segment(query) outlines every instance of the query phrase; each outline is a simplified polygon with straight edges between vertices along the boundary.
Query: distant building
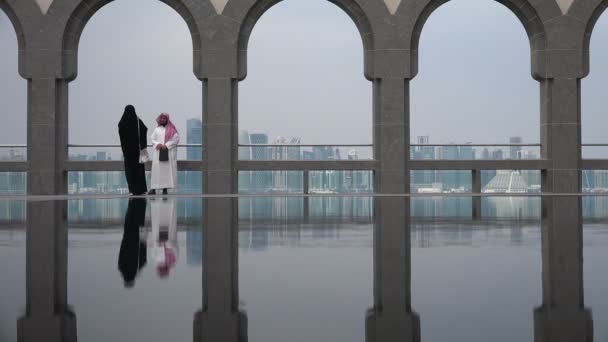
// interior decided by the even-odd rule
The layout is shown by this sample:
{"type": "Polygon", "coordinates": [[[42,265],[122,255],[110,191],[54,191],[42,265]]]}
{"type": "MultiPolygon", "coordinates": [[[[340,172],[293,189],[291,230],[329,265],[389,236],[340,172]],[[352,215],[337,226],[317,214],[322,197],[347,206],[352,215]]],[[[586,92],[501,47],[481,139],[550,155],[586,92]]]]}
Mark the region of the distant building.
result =
{"type": "MultiPolygon", "coordinates": [[[[511,146],[510,149],[510,153],[509,158],[512,159],[520,159],[518,157],[523,147],[519,146],[511,146]]],[[[522,144],[524,140],[520,137],[510,137],[509,142],[509,144],[522,144]]]]}
{"type": "Polygon", "coordinates": [[[487,193],[528,193],[528,184],[524,178],[519,171],[502,170],[498,170],[495,177],[493,177],[490,181],[482,190],[482,192],[487,193]]]}
{"type": "Polygon", "coordinates": [[[280,136],[275,139],[274,144],[281,145],[295,145],[293,146],[273,146],[271,150],[272,152],[272,160],[301,160],[301,147],[299,146],[301,143],[301,139],[298,137],[284,137],[280,136]]]}
{"type": "MultiPolygon", "coordinates": [[[[252,156],[251,155],[252,160],[271,160],[271,151],[269,147],[253,147],[251,152],[252,156]]],[[[261,145],[265,145],[269,143],[269,139],[267,134],[259,133],[253,133],[249,135],[249,140],[252,145],[260,144],[261,145]]]]}
{"type": "Polygon", "coordinates": [[[486,147],[485,147],[482,152],[482,154],[481,159],[486,160],[487,160],[491,159],[491,155],[489,149],[486,147]]]}
{"type": "Polygon", "coordinates": [[[104,161],[109,159],[108,158],[107,152],[101,151],[97,151],[96,154],[96,160],[100,161],[104,161]]]}
{"type": "Polygon", "coordinates": [[[504,154],[502,149],[499,149],[492,151],[492,158],[490,159],[497,160],[504,160],[504,154]]]}
{"type": "Polygon", "coordinates": [[[424,136],[418,136],[416,140],[416,146],[410,150],[411,156],[410,158],[416,160],[432,160],[436,158],[435,153],[435,147],[431,146],[422,146],[424,145],[428,145],[430,141],[430,137],[428,135],[424,136]]]}
{"type": "MultiPolygon", "coordinates": [[[[238,151],[238,156],[239,160],[251,160],[252,158],[252,147],[246,146],[239,146],[238,151]]],[[[241,130],[239,133],[238,142],[239,145],[250,145],[251,143],[250,136],[249,132],[245,130],[241,130]]]]}
{"type": "Polygon", "coordinates": [[[187,119],[187,137],[186,135],[187,144],[200,144],[202,147],[187,147],[186,150],[187,160],[201,160],[202,158],[203,129],[202,128],[202,120],[197,118],[187,119]]]}

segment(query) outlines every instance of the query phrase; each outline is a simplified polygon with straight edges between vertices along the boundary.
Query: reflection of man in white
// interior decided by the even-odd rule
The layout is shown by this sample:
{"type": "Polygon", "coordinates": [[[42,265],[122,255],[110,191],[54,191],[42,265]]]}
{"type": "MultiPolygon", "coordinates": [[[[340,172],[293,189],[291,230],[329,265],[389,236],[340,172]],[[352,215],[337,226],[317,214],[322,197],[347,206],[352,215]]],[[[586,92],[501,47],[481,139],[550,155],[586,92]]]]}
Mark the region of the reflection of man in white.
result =
{"type": "Polygon", "coordinates": [[[176,203],[174,199],[163,199],[162,201],[156,200],[152,201],[151,206],[152,234],[152,250],[154,261],[159,277],[164,278],[169,276],[170,269],[174,267],[177,261],[178,255],[177,224],[177,216],[176,203]]]}
{"type": "Polygon", "coordinates": [[[156,194],[156,191],[162,189],[164,194],[167,194],[167,189],[172,189],[176,188],[177,180],[177,147],[179,143],[179,135],[177,129],[171,121],[168,114],[163,113],[156,119],[158,126],[152,133],[151,140],[154,148],[154,152],[152,158],[151,183],[151,189],[150,194],[156,194]],[[162,158],[164,156],[168,158],[162,158]]]}

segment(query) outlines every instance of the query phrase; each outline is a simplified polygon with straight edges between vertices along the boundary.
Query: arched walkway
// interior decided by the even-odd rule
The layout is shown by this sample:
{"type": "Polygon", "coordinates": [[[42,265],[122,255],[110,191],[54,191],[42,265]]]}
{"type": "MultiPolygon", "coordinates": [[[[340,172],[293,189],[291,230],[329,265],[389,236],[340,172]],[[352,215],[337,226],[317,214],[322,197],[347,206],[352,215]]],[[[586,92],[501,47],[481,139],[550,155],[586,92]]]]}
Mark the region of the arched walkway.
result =
{"type": "MultiPolygon", "coordinates": [[[[420,71],[411,84],[411,135],[414,142],[417,136],[430,136],[430,143],[478,143],[508,144],[511,137],[521,137],[525,143],[538,143],[540,139],[539,89],[537,84],[530,75],[530,52],[522,26],[514,19],[512,15],[498,4],[484,0],[452,1],[437,10],[425,25],[420,44],[420,71]],[[485,21],[493,23],[481,26],[477,19],[481,15],[485,16],[485,21]]],[[[471,159],[465,156],[451,156],[443,159],[471,159]]],[[[503,157],[510,158],[511,151],[505,147],[503,157]]],[[[482,158],[482,149],[478,149],[476,158],[482,158]]],[[[536,158],[540,157],[536,148],[536,158]]]]}
{"type": "MultiPolygon", "coordinates": [[[[372,144],[372,85],[363,76],[363,44],[349,17],[336,15],[337,8],[325,1],[313,1],[291,0],[279,4],[268,11],[255,27],[251,40],[248,58],[249,76],[239,84],[239,129],[254,133],[267,133],[269,143],[279,142],[278,137],[298,137],[301,144],[372,144]],[[281,27],[280,33],[275,27],[281,27]]],[[[342,156],[345,160],[349,150],[344,150],[342,156]]]]}
{"type": "MultiPolygon", "coordinates": [[[[0,145],[22,145],[27,143],[27,82],[21,78],[18,71],[19,45],[23,44],[16,34],[13,24],[14,23],[4,11],[0,9],[0,103],[2,103],[2,107],[0,111],[3,123],[0,127],[0,145]]],[[[24,148],[0,148],[0,160],[24,160],[26,152],[24,148]]]]}

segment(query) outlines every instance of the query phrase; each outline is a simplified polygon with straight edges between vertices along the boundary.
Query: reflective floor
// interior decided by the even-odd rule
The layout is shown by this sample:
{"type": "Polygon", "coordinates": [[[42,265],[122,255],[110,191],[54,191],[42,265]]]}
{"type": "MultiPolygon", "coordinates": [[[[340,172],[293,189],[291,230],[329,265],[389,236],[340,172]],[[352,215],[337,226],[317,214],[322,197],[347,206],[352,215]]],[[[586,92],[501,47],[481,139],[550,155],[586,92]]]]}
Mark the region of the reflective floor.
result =
{"type": "Polygon", "coordinates": [[[370,199],[355,210],[352,202],[310,216],[309,209],[297,209],[306,199],[283,199],[268,209],[268,199],[154,199],[73,200],[65,202],[28,202],[26,223],[14,218],[0,225],[0,341],[18,341],[18,335],[31,342],[56,333],[65,341],[326,341],[330,342],[379,341],[483,342],[490,341],[583,341],[586,335],[596,341],[608,341],[608,220],[582,221],[564,214],[561,205],[579,203],[580,199],[543,200],[544,220],[408,218],[405,199],[370,199]],[[575,239],[581,238],[582,251],[575,239]]]}

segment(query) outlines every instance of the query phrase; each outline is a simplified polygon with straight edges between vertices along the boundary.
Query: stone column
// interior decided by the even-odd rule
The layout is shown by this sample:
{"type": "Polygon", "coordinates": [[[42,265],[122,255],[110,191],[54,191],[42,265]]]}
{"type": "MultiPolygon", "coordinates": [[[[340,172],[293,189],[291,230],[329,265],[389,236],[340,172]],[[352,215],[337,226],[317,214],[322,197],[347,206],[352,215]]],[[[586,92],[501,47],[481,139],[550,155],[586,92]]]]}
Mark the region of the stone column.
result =
{"type": "Polygon", "coordinates": [[[25,315],[18,320],[18,341],[23,342],[33,342],[44,341],[57,342],[76,341],[76,317],[67,304],[67,218],[66,206],[64,202],[48,201],[46,202],[30,202],[27,206],[26,278],[26,294],[27,298],[25,315]]]}
{"type": "MultiPolygon", "coordinates": [[[[542,253],[543,275],[543,305],[535,310],[535,342],[542,342],[591,341],[593,337],[591,315],[589,311],[585,309],[583,281],[582,212],[582,201],[580,197],[542,197],[542,253]]],[[[555,73],[555,77],[541,80],[541,128],[542,158],[549,160],[550,165],[543,175],[543,192],[552,193],[579,193],[581,189],[581,126],[580,79],[576,76],[555,73]]]]}
{"type": "MultiPolygon", "coordinates": [[[[194,342],[213,342],[217,341],[234,342],[246,341],[247,318],[244,313],[239,312],[238,279],[238,199],[230,198],[211,198],[203,200],[203,309],[196,314],[194,322],[194,342]]],[[[237,173],[233,164],[236,154],[237,81],[232,78],[209,78],[204,81],[204,146],[207,169],[204,173],[203,185],[205,194],[231,194],[237,192],[237,173]]]]}
{"type": "Polygon", "coordinates": [[[236,79],[228,78],[209,78],[203,81],[203,142],[204,154],[207,165],[207,172],[204,172],[203,188],[205,194],[231,194],[237,191],[238,172],[234,169],[233,162],[237,155],[237,118],[238,84],[236,79]]]}
{"type": "MultiPolygon", "coordinates": [[[[409,216],[410,208],[409,198],[401,197],[377,197],[374,202],[375,211],[374,260],[374,307],[368,310],[366,321],[366,341],[371,342],[387,342],[391,341],[410,342],[420,342],[420,324],[418,315],[411,311],[411,270],[409,216]]],[[[382,78],[374,81],[374,134],[375,158],[380,162],[375,177],[376,192],[380,194],[400,194],[409,193],[409,176],[407,168],[407,161],[409,157],[409,81],[403,78],[382,78]]]]}
{"type": "Polygon", "coordinates": [[[48,195],[65,194],[67,190],[67,175],[63,170],[63,162],[67,158],[68,130],[68,118],[67,113],[68,101],[67,82],[51,77],[36,77],[28,80],[28,97],[27,140],[28,144],[27,152],[30,165],[27,180],[27,193],[31,195],[48,195]]]}
{"type": "MultiPolygon", "coordinates": [[[[67,303],[67,205],[65,201],[49,201],[27,203],[26,282],[26,291],[27,299],[25,315],[18,320],[18,336],[20,342],[51,341],[76,341],[76,320],[67,303]]],[[[45,43],[34,44],[38,49],[31,50],[27,55],[27,69],[24,75],[28,80],[27,150],[29,165],[27,176],[27,194],[32,195],[55,195],[67,193],[67,175],[62,166],[67,156],[68,132],[68,82],[58,77],[58,56],[45,44],[53,38],[49,37],[39,39],[45,43]]]]}

